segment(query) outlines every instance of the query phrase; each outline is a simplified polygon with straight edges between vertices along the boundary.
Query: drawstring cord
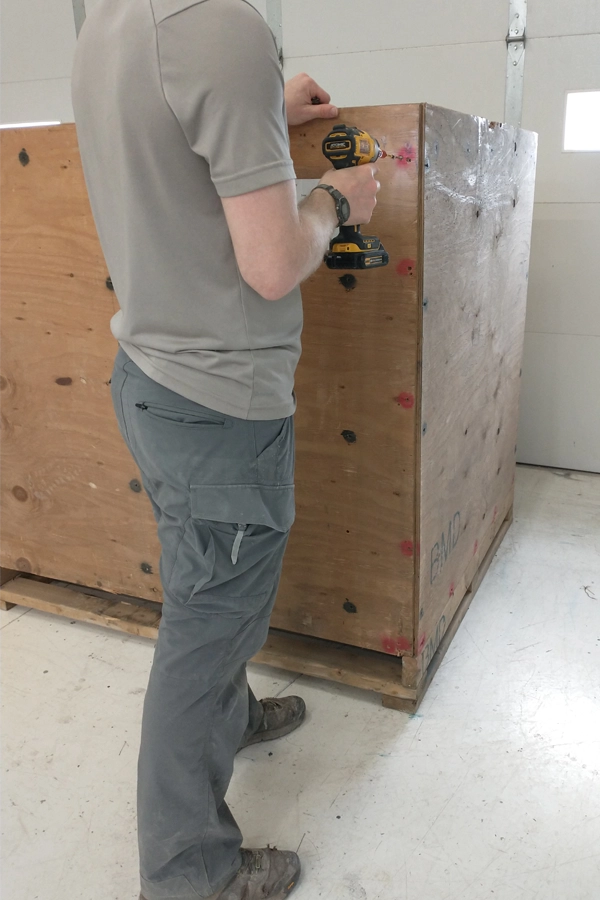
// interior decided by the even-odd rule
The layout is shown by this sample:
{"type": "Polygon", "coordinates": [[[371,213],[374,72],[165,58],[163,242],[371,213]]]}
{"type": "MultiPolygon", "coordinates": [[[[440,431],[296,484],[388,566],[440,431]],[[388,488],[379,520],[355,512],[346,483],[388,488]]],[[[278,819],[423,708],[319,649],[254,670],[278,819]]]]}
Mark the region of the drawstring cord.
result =
{"type": "Polygon", "coordinates": [[[233,545],[231,557],[231,560],[234,565],[237,563],[239,552],[240,546],[245,532],[247,528],[247,524],[238,524],[238,529],[233,545]]]}

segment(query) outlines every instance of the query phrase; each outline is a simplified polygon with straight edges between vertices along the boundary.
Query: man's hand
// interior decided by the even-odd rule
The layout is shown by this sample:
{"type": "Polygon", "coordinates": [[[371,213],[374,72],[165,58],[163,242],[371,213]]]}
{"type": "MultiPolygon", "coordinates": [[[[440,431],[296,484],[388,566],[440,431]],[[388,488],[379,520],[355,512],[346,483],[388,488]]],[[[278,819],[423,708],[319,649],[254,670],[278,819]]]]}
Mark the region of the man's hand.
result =
{"type": "MultiPolygon", "coordinates": [[[[350,225],[367,224],[371,219],[377,200],[376,196],[380,188],[380,183],[376,178],[377,168],[373,163],[359,166],[327,171],[321,179],[320,183],[330,185],[337,189],[348,199],[350,206],[350,215],[346,224],[350,225]]],[[[322,194],[322,190],[315,193],[322,194]]]]}
{"type": "Polygon", "coordinates": [[[299,125],[317,118],[328,119],[336,118],[338,114],[338,108],[330,104],[330,95],[325,91],[309,76],[305,73],[300,73],[285,83],[285,100],[288,126],[299,125]]]}

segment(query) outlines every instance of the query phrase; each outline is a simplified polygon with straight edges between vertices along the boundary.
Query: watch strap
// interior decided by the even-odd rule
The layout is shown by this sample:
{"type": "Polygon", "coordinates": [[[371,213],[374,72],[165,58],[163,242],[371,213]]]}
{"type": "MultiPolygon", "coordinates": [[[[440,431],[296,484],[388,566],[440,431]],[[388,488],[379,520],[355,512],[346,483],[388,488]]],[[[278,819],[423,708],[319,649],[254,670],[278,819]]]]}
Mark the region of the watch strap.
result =
{"type": "Polygon", "coordinates": [[[328,192],[334,200],[336,209],[336,213],[338,217],[338,224],[340,227],[345,224],[348,218],[348,215],[344,215],[342,211],[342,204],[344,200],[349,211],[349,203],[346,197],[339,191],[330,185],[320,183],[312,190],[322,189],[328,192]]]}

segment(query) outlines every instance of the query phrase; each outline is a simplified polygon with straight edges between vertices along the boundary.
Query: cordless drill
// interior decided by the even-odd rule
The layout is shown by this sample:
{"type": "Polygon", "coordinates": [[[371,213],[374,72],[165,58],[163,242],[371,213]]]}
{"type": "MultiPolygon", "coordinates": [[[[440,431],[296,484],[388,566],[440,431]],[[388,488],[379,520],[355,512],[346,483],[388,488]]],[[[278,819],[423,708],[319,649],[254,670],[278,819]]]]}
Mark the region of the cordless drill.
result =
{"type": "MultiPolygon", "coordinates": [[[[362,235],[360,225],[343,225],[330,243],[329,250],[325,257],[326,265],[332,269],[368,269],[385,266],[389,261],[389,257],[378,238],[372,235],[362,235]]],[[[355,127],[341,124],[335,126],[331,132],[323,139],[322,148],[324,155],[335,169],[340,169],[374,162],[391,155],[381,148],[378,142],[367,133],[355,127]]]]}

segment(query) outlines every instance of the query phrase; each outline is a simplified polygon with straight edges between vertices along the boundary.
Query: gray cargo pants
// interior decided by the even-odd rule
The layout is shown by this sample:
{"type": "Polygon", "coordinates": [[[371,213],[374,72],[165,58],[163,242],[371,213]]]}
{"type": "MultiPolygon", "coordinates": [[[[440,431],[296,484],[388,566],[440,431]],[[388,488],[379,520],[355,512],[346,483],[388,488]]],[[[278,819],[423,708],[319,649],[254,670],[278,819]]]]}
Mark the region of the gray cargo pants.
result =
{"type": "Polygon", "coordinates": [[[222,888],[240,866],[241,833],[224,799],[232,774],[235,754],[245,736],[259,728],[263,710],[246,683],[246,664],[266,640],[290,527],[294,518],[294,419],[248,421],[227,416],[194,403],[150,380],[120,348],[112,377],[112,395],[120,429],[139,469],[157,521],[161,550],[160,572],[164,593],[163,613],[144,706],[138,776],[138,826],[142,891],[148,900],[199,900],[222,888]]]}

